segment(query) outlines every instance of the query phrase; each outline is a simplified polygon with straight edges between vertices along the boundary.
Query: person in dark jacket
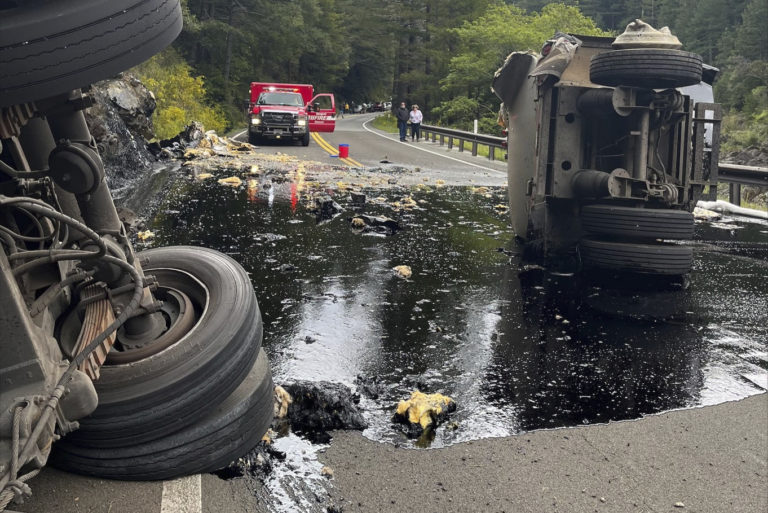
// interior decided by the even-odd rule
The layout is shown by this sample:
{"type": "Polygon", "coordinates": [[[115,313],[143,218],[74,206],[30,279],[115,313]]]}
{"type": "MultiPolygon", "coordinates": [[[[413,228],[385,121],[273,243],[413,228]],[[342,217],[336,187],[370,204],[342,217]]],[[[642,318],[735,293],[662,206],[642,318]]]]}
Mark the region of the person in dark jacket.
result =
{"type": "Polygon", "coordinates": [[[407,123],[410,117],[410,114],[406,106],[405,102],[401,102],[399,107],[395,113],[397,120],[398,127],[400,136],[400,141],[405,142],[407,133],[407,123]]]}

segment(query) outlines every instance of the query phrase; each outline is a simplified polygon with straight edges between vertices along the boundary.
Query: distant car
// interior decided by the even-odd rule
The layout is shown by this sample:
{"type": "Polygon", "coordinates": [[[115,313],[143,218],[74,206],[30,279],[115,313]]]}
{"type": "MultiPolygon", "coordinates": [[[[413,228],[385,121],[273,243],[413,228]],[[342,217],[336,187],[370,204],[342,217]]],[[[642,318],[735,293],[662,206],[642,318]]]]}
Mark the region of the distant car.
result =
{"type": "Polygon", "coordinates": [[[353,113],[360,113],[364,112],[364,106],[360,104],[356,104],[358,105],[353,105],[351,109],[353,113]]]}
{"type": "Polygon", "coordinates": [[[381,112],[385,111],[384,103],[380,102],[374,102],[369,109],[370,112],[381,112]]]}

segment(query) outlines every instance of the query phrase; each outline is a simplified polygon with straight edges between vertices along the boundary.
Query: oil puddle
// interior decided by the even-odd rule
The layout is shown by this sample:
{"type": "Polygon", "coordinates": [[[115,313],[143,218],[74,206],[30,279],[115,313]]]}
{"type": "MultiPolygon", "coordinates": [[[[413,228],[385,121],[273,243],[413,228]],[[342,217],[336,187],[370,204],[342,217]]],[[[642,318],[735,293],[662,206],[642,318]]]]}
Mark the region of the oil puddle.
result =
{"type": "Polygon", "coordinates": [[[757,393],[765,389],[767,327],[762,323],[768,302],[768,240],[763,223],[735,218],[730,229],[697,224],[696,265],[689,284],[619,287],[627,277],[611,277],[598,281],[520,267],[505,218],[494,206],[505,201],[503,189],[474,192],[472,188],[442,188],[429,191],[368,191],[369,197],[383,195],[389,200],[355,209],[345,193],[333,196],[347,211],[321,225],[289,181],[258,192],[211,183],[184,182],[153,220],[154,245],[197,244],[218,249],[235,257],[251,274],[265,322],[265,341],[277,383],[287,380],[336,381],[355,387],[364,381],[362,406],[371,426],[364,435],[408,446],[414,445],[390,423],[393,406],[415,389],[452,396],[459,406],[450,429],[439,429],[432,446],[541,428],[628,419],[671,409],[712,404],[757,393]],[[389,237],[361,235],[350,227],[349,218],[358,213],[394,217],[404,229],[389,237]],[[411,192],[415,208],[395,210],[392,205],[411,192]],[[391,270],[398,265],[409,265],[414,275],[404,280],[391,270]]]}
{"type": "Polygon", "coordinates": [[[494,207],[506,202],[506,189],[457,187],[367,190],[368,202],[356,209],[349,194],[332,189],[308,193],[291,180],[265,188],[246,185],[231,187],[212,182],[182,181],[152,220],[153,245],[191,244],[211,247],[232,255],[249,271],[264,318],[264,340],[277,384],[291,380],[338,381],[358,390],[369,427],[363,434],[371,439],[416,447],[391,421],[394,406],[416,389],[448,395],[459,405],[449,422],[437,429],[430,447],[539,429],[631,419],[668,410],[714,404],[763,392],[768,388],[768,279],[768,238],[766,223],[728,217],[724,225],[696,224],[695,268],[688,281],[653,283],[617,275],[587,276],[559,275],[521,264],[504,213],[494,207]],[[403,229],[390,236],[353,230],[349,219],[359,213],[393,218],[403,229]],[[346,211],[319,225],[309,205],[317,192],[329,193],[346,211]],[[406,279],[392,271],[399,265],[409,265],[413,275],[406,279]]]}

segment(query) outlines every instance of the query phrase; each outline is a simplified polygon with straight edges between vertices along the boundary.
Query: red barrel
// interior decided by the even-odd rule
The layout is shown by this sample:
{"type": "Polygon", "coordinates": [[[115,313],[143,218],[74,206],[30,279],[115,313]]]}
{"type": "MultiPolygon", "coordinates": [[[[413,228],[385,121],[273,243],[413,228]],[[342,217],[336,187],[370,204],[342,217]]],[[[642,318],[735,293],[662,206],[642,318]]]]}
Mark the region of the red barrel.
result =
{"type": "Polygon", "coordinates": [[[349,157],[349,144],[339,144],[339,152],[338,157],[341,158],[345,158],[349,157]]]}

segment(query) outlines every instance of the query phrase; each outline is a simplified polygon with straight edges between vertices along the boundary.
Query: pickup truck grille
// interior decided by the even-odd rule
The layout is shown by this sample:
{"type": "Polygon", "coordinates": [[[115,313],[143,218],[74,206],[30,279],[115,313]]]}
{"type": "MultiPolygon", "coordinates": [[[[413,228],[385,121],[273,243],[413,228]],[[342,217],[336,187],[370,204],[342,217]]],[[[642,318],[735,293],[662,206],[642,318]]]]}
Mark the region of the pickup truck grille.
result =
{"type": "Polygon", "coordinates": [[[294,122],[294,113],[270,112],[263,112],[262,117],[263,123],[268,124],[281,124],[288,125],[294,122]]]}

